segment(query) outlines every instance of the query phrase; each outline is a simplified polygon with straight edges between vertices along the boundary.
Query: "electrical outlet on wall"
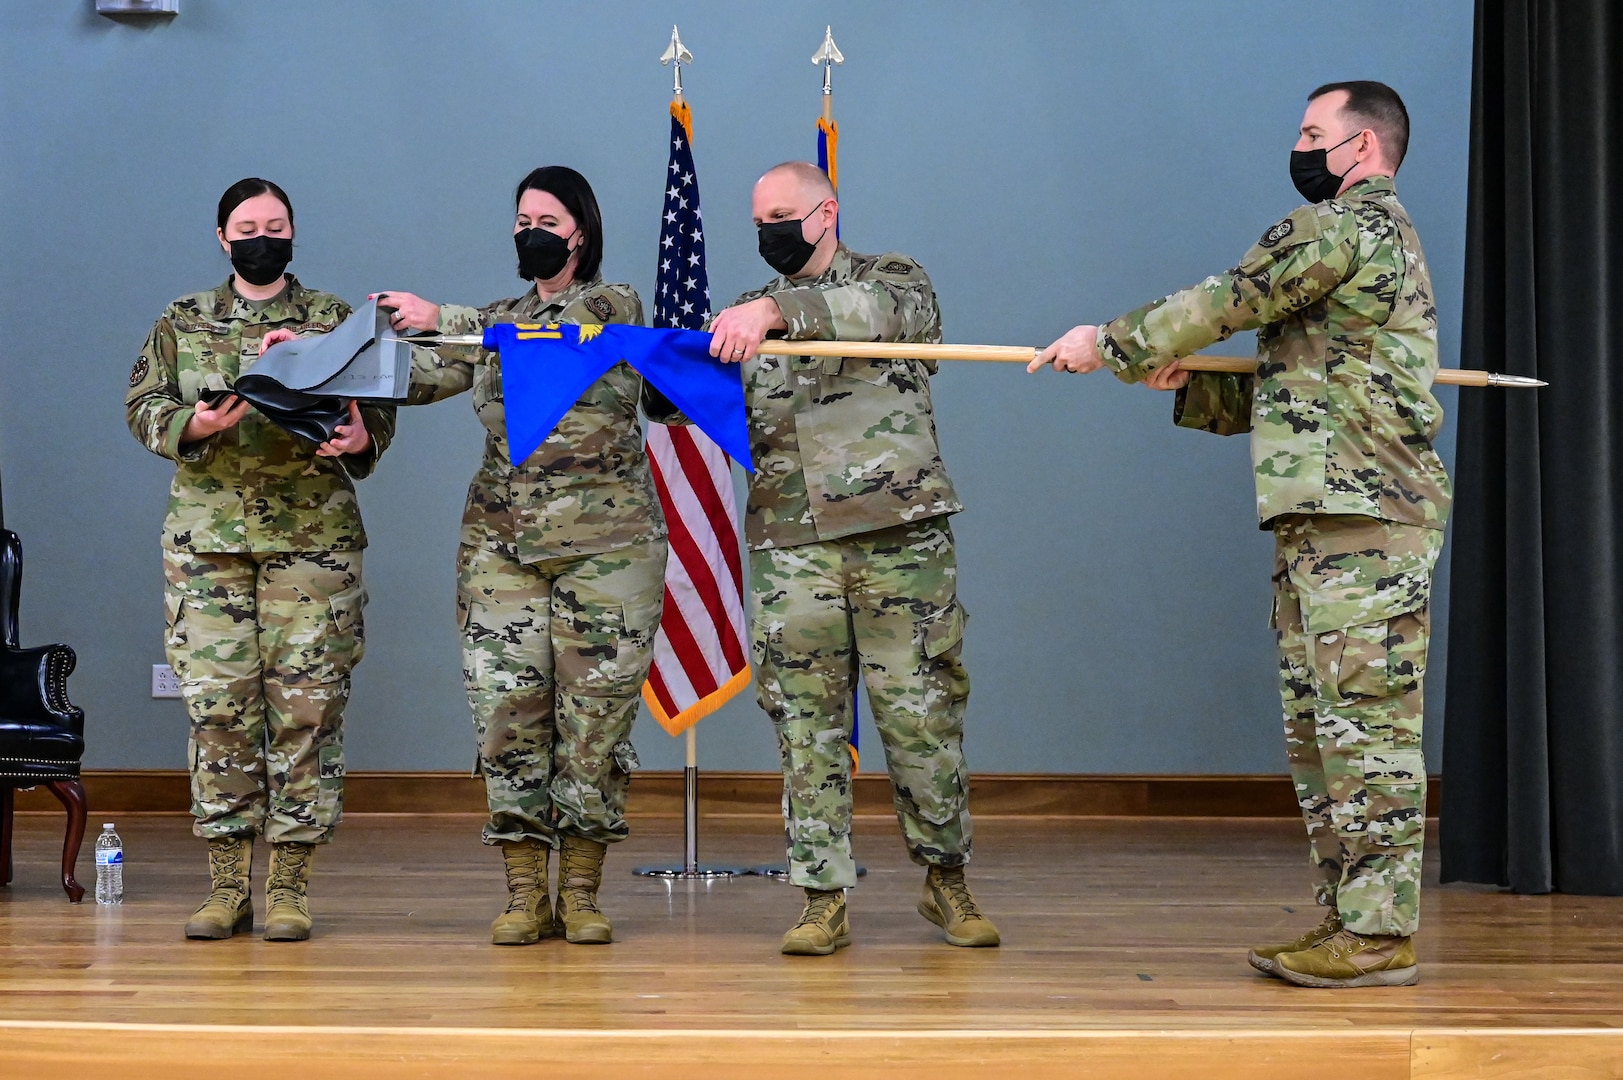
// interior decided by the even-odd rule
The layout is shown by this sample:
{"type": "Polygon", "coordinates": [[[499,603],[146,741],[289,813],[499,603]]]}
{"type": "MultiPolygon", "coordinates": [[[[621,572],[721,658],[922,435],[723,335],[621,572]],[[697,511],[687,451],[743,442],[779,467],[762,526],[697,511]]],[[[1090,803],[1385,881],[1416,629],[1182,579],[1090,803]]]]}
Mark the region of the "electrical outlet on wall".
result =
{"type": "Polygon", "coordinates": [[[170,699],[177,699],[182,697],[179,681],[170,665],[166,664],[154,664],[152,668],[151,685],[151,697],[155,699],[165,698],[170,699]]]}

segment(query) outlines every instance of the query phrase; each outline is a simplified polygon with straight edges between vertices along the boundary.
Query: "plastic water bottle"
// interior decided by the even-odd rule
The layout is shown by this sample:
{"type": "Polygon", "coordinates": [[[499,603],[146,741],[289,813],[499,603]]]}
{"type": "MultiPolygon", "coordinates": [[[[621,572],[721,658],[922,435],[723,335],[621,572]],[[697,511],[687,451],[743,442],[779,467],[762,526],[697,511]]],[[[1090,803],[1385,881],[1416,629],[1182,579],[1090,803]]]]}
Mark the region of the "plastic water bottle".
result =
{"type": "Polygon", "coordinates": [[[117,905],[123,902],[123,853],[122,840],[115,831],[113,823],[105,823],[95,843],[96,876],[95,898],[98,905],[117,905]]]}

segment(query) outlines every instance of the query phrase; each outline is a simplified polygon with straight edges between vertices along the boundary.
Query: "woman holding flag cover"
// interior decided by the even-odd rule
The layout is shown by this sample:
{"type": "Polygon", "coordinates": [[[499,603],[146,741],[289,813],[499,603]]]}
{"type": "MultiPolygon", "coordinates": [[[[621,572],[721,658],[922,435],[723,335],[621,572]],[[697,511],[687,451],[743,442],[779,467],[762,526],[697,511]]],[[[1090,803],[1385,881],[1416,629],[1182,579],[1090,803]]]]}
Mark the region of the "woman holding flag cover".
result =
{"type": "MultiPolygon", "coordinates": [[[[490,811],[482,839],[502,848],[510,897],[492,926],[492,943],[523,946],[560,933],[573,943],[608,944],[613,930],[596,900],[607,845],[628,835],[623,809],[636,756],[629,738],[661,615],[667,536],[644,448],[638,405],[666,420],[669,406],[628,364],[618,363],[584,393],[535,453],[516,466],[509,462],[499,356],[478,348],[443,346],[414,352],[412,403],[435,402],[471,389],[476,413],[487,430],[484,459],[469,488],[458,555],[458,617],[463,639],[464,672],[490,811]],[[561,851],[556,908],[548,896],[548,858],[554,845],[561,851]]],[[[642,304],[632,286],[602,282],[602,217],[590,184],[573,168],[550,166],[535,169],[517,186],[514,234],[520,277],[533,285],[525,294],[477,308],[434,304],[406,292],[379,294],[396,328],[463,335],[502,322],[643,323],[642,304]]]]}
{"type": "Polygon", "coordinates": [[[180,298],[163,310],[130,373],[126,402],[128,427],[144,447],[176,464],[162,538],[167,614],[166,653],[180,681],[190,719],[189,759],[195,834],[207,841],[211,891],[185,924],[187,939],[225,939],[253,928],[249,867],[256,833],[271,845],[263,936],[274,941],[305,941],[312,931],[307,888],[316,849],[329,841],[342,816],[345,769],[342,732],[352,670],[364,654],[363,526],[353,482],[370,474],[395,431],[393,407],[350,403],[351,421],[320,446],[292,436],[231,394],[213,398],[278,335],[332,330],[351,313],[335,295],[308,289],[286,269],[294,254],[294,212],[286,192],[271,180],[249,176],[227,187],[217,206],[216,240],[230,260],[233,274],[215,288],[180,298]]]}

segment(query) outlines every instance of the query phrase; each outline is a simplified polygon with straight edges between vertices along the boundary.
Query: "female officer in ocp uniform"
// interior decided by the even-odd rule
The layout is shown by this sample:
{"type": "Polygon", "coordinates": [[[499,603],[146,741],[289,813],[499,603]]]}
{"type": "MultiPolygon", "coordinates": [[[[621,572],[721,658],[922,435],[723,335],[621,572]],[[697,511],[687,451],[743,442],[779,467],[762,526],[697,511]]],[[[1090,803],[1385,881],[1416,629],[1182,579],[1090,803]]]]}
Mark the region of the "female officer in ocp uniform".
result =
{"type": "MultiPolygon", "coordinates": [[[[483,841],[502,847],[510,896],[507,908],[492,924],[493,943],[520,946],[561,932],[572,943],[608,943],[613,932],[596,899],[607,844],[625,838],[624,802],[635,757],[629,738],[661,613],[667,544],[637,417],[645,392],[640,375],[621,362],[588,389],[538,449],[518,467],[509,464],[499,356],[474,347],[416,351],[412,402],[437,401],[472,388],[474,409],[487,430],[483,461],[469,488],[458,555],[458,614],[463,636],[464,671],[490,810],[483,841]],[[552,845],[561,849],[556,911],[548,898],[547,861],[552,845]]],[[[601,280],[602,224],[597,202],[586,179],[572,169],[551,165],[532,171],[516,188],[514,236],[521,278],[534,283],[524,295],[478,308],[438,306],[403,291],[379,294],[397,327],[461,335],[501,322],[642,323],[641,302],[632,287],[601,280]]],[[[661,419],[671,418],[662,396],[647,390],[646,408],[661,419]]]]}
{"type": "Polygon", "coordinates": [[[235,271],[221,286],[173,301],[159,318],[131,372],[126,402],[128,427],[143,446],[177,464],[162,539],[169,624],[166,646],[191,718],[190,765],[195,834],[208,840],[212,891],[185,926],[189,938],[224,938],[252,928],[249,871],[253,836],[261,831],[272,846],[264,936],[268,940],[303,940],[311,931],[306,892],[314,846],[327,841],[341,816],[344,771],[341,726],[352,667],[363,653],[361,551],[367,545],[352,480],[369,474],[393,433],[393,408],[351,405],[351,418],[332,441],[317,446],[284,432],[234,396],[207,403],[254,359],[268,330],[328,331],[351,312],[339,298],[307,289],[284,269],[292,257],[293,213],[287,194],[267,179],[247,178],[229,187],[217,206],[217,237],[235,271]]]}

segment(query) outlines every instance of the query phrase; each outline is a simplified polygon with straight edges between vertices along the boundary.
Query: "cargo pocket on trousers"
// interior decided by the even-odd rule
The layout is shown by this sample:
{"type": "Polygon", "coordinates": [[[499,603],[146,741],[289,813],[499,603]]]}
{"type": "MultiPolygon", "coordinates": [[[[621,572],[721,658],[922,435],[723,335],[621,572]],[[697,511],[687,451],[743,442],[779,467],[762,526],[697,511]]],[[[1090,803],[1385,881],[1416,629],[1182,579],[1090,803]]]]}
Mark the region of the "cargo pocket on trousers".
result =
{"type": "Polygon", "coordinates": [[[1339,685],[1343,697],[1354,701],[1395,698],[1418,689],[1424,674],[1429,613],[1425,608],[1392,616],[1385,620],[1345,630],[1346,642],[1340,667],[1339,685]]]}
{"type": "Polygon", "coordinates": [[[1424,819],[1425,763],[1422,750],[1367,751],[1363,760],[1364,779],[1368,801],[1364,816],[1367,837],[1372,843],[1390,847],[1410,847],[1421,840],[1424,819]]]}
{"type": "Polygon", "coordinates": [[[465,638],[471,623],[472,607],[472,602],[460,587],[458,587],[455,598],[455,625],[459,631],[465,638]]]}
{"type": "Polygon", "coordinates": [[[778,658],[782,655],[783,625],[758,614],[751,621],[750,642],[751,656],[758,705],[777,724],[782,724],[787,715],[779,678],[778,658]]]}
{"type": "Polygon", "coordinates": [[[926,690],[932,697],[928,703],[932,712],[947,705],[962,702],[969,694],[969,678],[961,657],[963,637],[969,614],[955,596],[948,604],[936,612],[919,620],[917,624],[926,690]],[[944,695],[945,701],[934,700],[937,694],[944,695]]]}
{"type": "Polygon", "coordinates": [[[336,677],[345,677],[365,653],[364,608],[368,599],[364,586],[358,583],[353,587],[334,594],[328,599],[332,618],[328,646],[331,667],[336,677]]]}
{"type": "Polygon", "coordinates": [[[937,828],[945,828],[961,818],[967,806],[968,776],[961,743],[964,702],[969,692],[969,677],[961,658],[962,639],[969,615],[955,597],[946,606],[917,622],[921,650],[925,715],[918,745],[914,748],[922,755],[922,771],[914,770],[896,794],[910,806],[914,815],[937,828]]]}
{"type": "Polygon", "coordinates": [[[166,657],[178,680],[184,683],[189,669],[188,637],[185,619],[185,597],[179,593],[165,592],[166,624],[164,645],[166,657]]]}
{"type": "Polygon", "coordinates": [[[560,692],[599,698],[616,698],[635,693],[641,685],[634,672],[626,672],[622,666],[626,616],[622,605],[594,605],[590,608],[568,612],[564,630],[557,630],[562,615],[555,602],[553,616],[554,672],[560,692]]]}
{"type": "Polygon", "coordinates": [[[917,620],[925,659],[937,659],[960,644],[968,618],[967,612],[955,597],[945,606],[930,615],[917,620]]]}

